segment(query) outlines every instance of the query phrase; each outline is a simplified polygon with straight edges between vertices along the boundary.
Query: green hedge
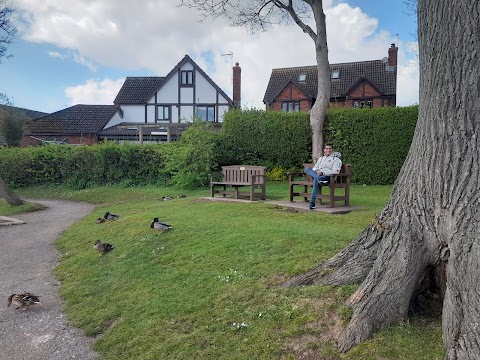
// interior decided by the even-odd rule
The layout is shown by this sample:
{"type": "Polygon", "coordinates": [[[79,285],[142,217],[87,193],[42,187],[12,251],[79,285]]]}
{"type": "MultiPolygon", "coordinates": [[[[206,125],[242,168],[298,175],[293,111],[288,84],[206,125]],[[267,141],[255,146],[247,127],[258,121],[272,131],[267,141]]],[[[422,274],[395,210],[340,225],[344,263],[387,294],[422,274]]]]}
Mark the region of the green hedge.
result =
{"type": "Polygon", "coordinates": [[[230,154],[229,158],[234,157],[236,162],[241,164],[262,165],[270,169],[277,167],[286,168],[294,167],[309,160],[311,151],[311,130],[308,115],[302,112],[292,112],[288,113],[280,112],[255,110],[241,111],[236,110],[225,114],[223,126],[224,131],[225,149],[224,154],[230,154]]]}
{"type": "Polygon", "coordinates": [[[98,185],[106,185],[120,183],[127,185],[133,185],[163,183],[167,181],[168,177],[163,166],[164,159],[163,152],[164,145],[144,146],[139,145],[106,143],[92,146],[82,146],[54,145],[39,147],[17,148],[0,148],[0,176],[9,184],[16,187],[44,184],[65,184],[77,189],[98,185]]]}
{"type": "Polygon", "coordinates": [[[352,165],[352,182],[362,184],[393,184],[407,155],[410,147],[418,117],[418,106],[409,106],[411,107],[332,110],[328,111],[324,128],[326,141],[333,143],[336,149],[342,153],[342,161],[352,165]]]}
{"type": "MultiPolygon", "coordinates": [[[[262,165],[267,167],[267,174],[270,180],[284,180],[286,171],[300,169],[302,164],[310,160],[311,148],[311,131],[308,114],[299,112],[291,113],[251,110],[247,111],[231,111],[225,115],[223,131],[216,131],[208,124],[196,123],[183,133],[181,140],[175,143],[148,145],[105,143],[92,146],[68,146],[64,145],[22,148],[0,148],[0,176],[9,184],[15,187],[42,184],[66,184],[77,189],[86,187],[121,183],[125,185],[170,184],[192,188],[209,184],[209,174],[224,165],[239,164],[262,165]]],[[[363,184],[393,184],[409,150],[418,115],[418,106],[403,108],[328,110],[325,126],[325,138],[327,142],[332,142],[337,150],[341,152],[343,162],[352,164],[352,182],[363,184]]]]}

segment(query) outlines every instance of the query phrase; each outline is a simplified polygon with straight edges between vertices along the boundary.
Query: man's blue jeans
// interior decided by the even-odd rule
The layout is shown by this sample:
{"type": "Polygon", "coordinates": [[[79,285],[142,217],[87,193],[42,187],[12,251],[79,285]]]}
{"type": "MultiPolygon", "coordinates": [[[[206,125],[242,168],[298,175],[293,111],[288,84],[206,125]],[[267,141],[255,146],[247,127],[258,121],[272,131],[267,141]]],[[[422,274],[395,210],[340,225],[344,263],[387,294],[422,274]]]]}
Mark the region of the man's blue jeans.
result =
{"type": "Polygon", "coordinates": [[[330,176],[323,175],[319,176],[313,169],[309,168],[305,168],[305,172],[313,178],[313,186],[310,203],[315,203],[317,197],[318,191],[318,183],[321,181],[325,181],[329,182],[330,180],[330,176]]]}

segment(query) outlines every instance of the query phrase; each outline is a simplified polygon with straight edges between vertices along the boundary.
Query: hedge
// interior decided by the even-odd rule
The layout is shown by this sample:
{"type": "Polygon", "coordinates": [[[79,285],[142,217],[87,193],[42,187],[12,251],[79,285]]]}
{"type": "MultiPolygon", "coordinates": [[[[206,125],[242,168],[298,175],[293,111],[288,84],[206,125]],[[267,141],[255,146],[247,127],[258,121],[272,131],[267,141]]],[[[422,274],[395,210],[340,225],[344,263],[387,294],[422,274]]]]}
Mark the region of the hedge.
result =
{"type": "MultiPolygon", "coordinates": [[[[262,165],[267,167],[267,176],[272,180],[284,180],[286,171],[301,169],[303,163],[311,161],[311,131],[308,114],[300,112],[288,113],[256,110],[244,111],[237,110],[226,113],[222,131],[214,131],[209,124],[196,123],[183,133],[182,138],[176,143],[149,145],[105,143],[91,146],[70,146],[66,145],[20,148],[0,148],[0,176],[7,183],[15,187],[42,184],[66,184],[75,189],[121,183],[128,186],[150,184],[172,184],[190,188],[208,185],[210,173],[224,165],[239,164],[262,165]]],[[[402,108],[356,109],[328,110],[325,126],[325,140],[334,144],[335,148],[342,153],[342,161],[352,164],[352,182],[363,184],[393,184],[408,152],[418,116],[418,106],[402,108]]]]}
{"type": "Polygon", "coordinates": [[[360,184],[393,184],[409,151],[418,117],[418,106],[405,107],[364,109],[344,109],[328,111],[324,128],[326,141],[332,143],[336,149],[342,153],[342,161],[352,165],[352,182],[360,184]]]}
{"type": "Polygon", "coordinates": [[[255,110],[241,111],[237,110],[225,113],[223,126],[224,134],[223,152],[227,158],[219,159],[219,164],[234,163],[240,164],[261,165],[266,166],[272,173],[277,169],[291,169],[309,160],[311,151],[311,130],[308,115],[302,112],[280,112],[255,110]]]}
{"type": "Polygon", "coordinates": [[[95,186],[123,183],[127,185],[133,185],[165,183],[168,178],[163,166],[162,145],[148,146],[129,144],[122,144],[106,143],[90,146],[51,145],[39,147],[17,148],[6,148],[0,149],[0,175],[6,183],[16,187],[28,186],[42,184],[66,184],[73,188],[78,189],[95,186]]]}

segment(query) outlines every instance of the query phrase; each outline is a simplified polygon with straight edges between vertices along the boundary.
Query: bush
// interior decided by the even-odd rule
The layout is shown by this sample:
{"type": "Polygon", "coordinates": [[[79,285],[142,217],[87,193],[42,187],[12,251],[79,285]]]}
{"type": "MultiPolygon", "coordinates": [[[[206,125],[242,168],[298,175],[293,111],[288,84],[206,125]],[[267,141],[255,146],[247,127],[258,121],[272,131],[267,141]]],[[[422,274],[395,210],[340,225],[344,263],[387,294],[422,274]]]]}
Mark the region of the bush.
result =
{"type": "Polygon", "coordinates": [[[91,146],[50,145],[41,147],[18,148],[14,149],[6,148],[0,149],[0,175],[6,183],[16,187],[43,184],[66,184],[75,189],[126,182],[132,185],[149,184],[163,184],[169,179],[163,168],[163,145],[144,146],[131,144],[123,144],[105,143],[91,146]]]}
{"type": "Polygon", "coordinates": [[[342,162],[352,164],[352,182],[363,184],[393,184],[409,151],[418,117],[418,106],[406,107],[366,109],[337,109],[328,111],[324,128],[326,141],[334,144],[336,150],[342,152],[342,162]]]}
{"type": "Polygon", "coordinates": [[[230,157],[234,154],[236,164],[259,165],[265,166],[269,169],[276,167],[286,169],[292,168],[304,163],[309,160],[311,151],[311,129],[308,114],[301,112],[293,112],[287,113],[281,112],[254,110],[244,111],[237,110],[226,113],[223,122],[225,154],[230,157]]]}

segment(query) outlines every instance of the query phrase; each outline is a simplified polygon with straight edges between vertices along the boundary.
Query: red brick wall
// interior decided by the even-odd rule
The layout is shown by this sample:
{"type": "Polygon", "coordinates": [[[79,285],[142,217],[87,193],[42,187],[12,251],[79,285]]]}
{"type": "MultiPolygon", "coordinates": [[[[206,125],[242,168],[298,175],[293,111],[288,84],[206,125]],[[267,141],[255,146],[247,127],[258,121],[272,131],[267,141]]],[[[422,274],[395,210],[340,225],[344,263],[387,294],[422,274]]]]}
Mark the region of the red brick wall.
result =
{"type": "Polygon", "coordinates": [[[274,101],[270,106],[271,110],[282,111],[282,101],[299,101],[300,105],[300,111],[306,111],[310,110],[310,101],[300,89],[293,84],[288,84],[274,100],[274,101]]]}
{"type": "MultiPolygon", "coordinates": [[[[353,101],[373,101],[373,108],[392,106],[395,106],[395,101],[393,97],[388,97],[382,98],[382,96],[369,82],[364,80],[358,84],[356,88],[352,90],[346,100],[339,100],[331,99],[330,103],[330,107],[335,108],[349,108],[353,107],[353,101]]],[[[282,111],[282,101],[300,101],[300,111],[309,111],[311,107],[311,102],[306,98],[304,93],[294,85],[291,83],[287,85],[275,99],[273,103],[269,104],[269,108],[276,111],[282,111]]]]}
{"type": "MultiPolygon", "coordinates": [[[[64,136],[61,135],[57,136],[47,136],[37,135],[39,136],[33,135],[37,138],[44,140],[61,140],[66,139],[65,142],[69,144],[75,144],[92,145],[97,143],[96,136],[92,135],[64,136]]],[[[41,141],[34,139],[29,136],[23,136],[20,145],[22,147],[26,147],[36,145],[40,145],[41,141]]]]}

